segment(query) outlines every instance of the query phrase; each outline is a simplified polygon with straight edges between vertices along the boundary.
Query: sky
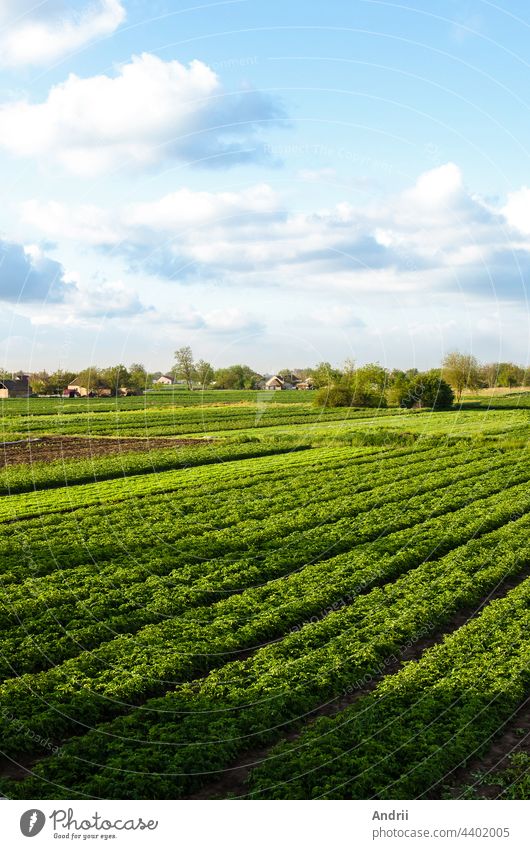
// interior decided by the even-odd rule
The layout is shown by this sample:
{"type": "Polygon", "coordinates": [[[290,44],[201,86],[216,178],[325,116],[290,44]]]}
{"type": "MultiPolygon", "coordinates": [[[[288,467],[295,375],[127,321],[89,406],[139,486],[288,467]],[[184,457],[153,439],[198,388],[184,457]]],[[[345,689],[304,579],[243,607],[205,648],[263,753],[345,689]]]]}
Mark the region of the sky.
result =
{"type": "Polygon", "coordinates": [[[139,362],[162,372],[171,366],[175,349],[185,345],[217,367],[244,361],[262,373],[350,359],[401,368],[437,366],[450,349],[472,352],[482,361],[530,362],[527,284],[530,278],[530,10],[524,0],[418,0],[400,3],[383,0],[219,0],[214,3],[164,0],[0,0],[0,368],[34,370],[139,362]]]}

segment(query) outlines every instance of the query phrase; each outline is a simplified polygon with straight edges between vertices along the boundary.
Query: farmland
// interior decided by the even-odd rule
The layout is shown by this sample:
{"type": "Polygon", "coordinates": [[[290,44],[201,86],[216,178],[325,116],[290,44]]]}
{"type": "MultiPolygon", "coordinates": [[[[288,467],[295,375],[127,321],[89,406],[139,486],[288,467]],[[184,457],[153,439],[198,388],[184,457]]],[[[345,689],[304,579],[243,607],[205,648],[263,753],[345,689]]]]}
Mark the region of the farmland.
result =
{"type": "Polygon", "coordinates": [[[0,665],[1,793],[13,799],[174,798],[330,799],[483,798],[482,785],[503,798],[528,798],[527,700],[530,681],[530,396],[466,399],[460,408],[439,413],[426,410],[314,408],[309,392],[163,391],[135,398],[6,400],[2,405],[3,467],[0,471],[0,550],[1,554],[0,665]],[[476,786],[465,770],[469,761],[482,780],[476,786]]]}

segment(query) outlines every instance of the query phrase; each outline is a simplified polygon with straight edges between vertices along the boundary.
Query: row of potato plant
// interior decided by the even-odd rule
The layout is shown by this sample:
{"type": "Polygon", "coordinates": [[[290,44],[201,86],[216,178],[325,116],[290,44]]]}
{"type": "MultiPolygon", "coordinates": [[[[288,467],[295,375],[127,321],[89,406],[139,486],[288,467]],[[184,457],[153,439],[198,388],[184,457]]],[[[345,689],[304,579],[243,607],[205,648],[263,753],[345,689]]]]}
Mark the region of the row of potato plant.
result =
{"type": "MultiPolygon", "coordinates": [[[[34,748],[33,735],[61,737],[84,730],[110,716],[132,711],[137,721],[148,717],[156,732],[155,710],[177,711],[178,716],[162,723],[189,758],[193,749],[200,758],[200,773],[209,762],[217,764],[216,745],[208,743],[209,710],[217,710],[230,735],[235,726],[236,739],[218,747],[223,759],[253,734],[252,729],[272,728],[297,718],[296,711],[314,708],[326,697],[334,697],[341,687],[365,674],[428,623],[432,627],[444,623],[461,607],[476,603],[505,576],[519,572],[528,563],[530,517],[526,515],[471,541],[436,561],[423,563],[401,577],[355,598],[341,609],[322,616],[272,644],[259,648],[279,627],[285,631],[292,627],[293,619],[302,624],[314,610],[312,594],[321,588],[321,578],[289,597],[290,579],[279,583],[272,604],[256,609],[255,592],[244,593],[220,603],[213,619],[204,626],[197,618],[188,617],[187,640],[182,630],[186,616],[148,627],[133,637],[120,636],[93,652],[87,652],[49,671],[7,680],[0,688],[3,715],[0,719],[8,754],[34,748]],[[165,699],[134,712],[134,706],[154,693],[174,689],[165,699]],[[223,663],[201,682],[180,686],[179,682],[223,663]],[[228,663],[230,657],[252,647],[250,659],[228,663]],[[282,603],[281,586],[285,587],[287,601],[282,603]],[[20,728],[13,727],[13,716],[18,718],[20,728]],[[249,713],[242,707],[250,703],[249,713]]],[[[335,586],[340,598],[353,588],[350,574],[335,586]]],[[[104,736],[98,738],[104,750],[104,736]]]]}
{"type": "Polygon", "coordinates": [[[526,696],[530,682],[530,578],[523,584],[489,605],[480,616],[425,653],[417,663],[409,662],[397,674],[384,678],[375,690],[332,718],[320,718],[294,742],[282,744],[269,753],[267,760],[251,774],[250,787],[252,797],[291,799],[311,798],[396,799],[418,798],[428,793],[457,767],[486,748],[526,696]]]}

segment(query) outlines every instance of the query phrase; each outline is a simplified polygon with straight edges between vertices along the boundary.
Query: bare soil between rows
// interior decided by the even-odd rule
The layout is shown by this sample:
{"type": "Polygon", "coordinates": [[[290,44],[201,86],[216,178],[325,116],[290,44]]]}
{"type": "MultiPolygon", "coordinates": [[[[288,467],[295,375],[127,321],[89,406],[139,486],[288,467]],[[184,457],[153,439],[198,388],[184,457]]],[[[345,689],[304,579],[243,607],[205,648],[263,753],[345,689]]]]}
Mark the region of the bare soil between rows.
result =
{"type": "Polygon", "coordinates": [[[511,756],[520,752],[530,755],[530,695],[506,724],[499,729],[500,736],[493,740],[490,748],[484,755],[475,757],[467,764],[456,770],[452,776],[452,784],[446,788],[448,798],[463,799],[466,789],[473,788],[477,799],[496,799],[502,797],[503,788],[496,781],[496,774],[510,766],[510,760],[511,756]],[[480,772],[481,776],[480,782],[477,777],[480,772]]]}
{"type": "MultiPolygon", "coordinates": [[[[411,641],[394,652],[390,661],[384,663],[384,670],[370,675],[362,686],[345,692],[285,724],[285,730],[277,740],[268,744],[251,746],[227,767],[218,772],[213,771],[210,777],[197,792],[183,797],[192,800],[208,800],[253,798],[248,787],[249,773],[261,763],[269,758],[272,750],[280,740],[291,742],[297,739],[308,725],[323,716],[332,717],[351,706],[360,698],[372,692],[385,676],[396,674],[407,661],[418,661],[429,648],[439,643],[478,616],[491,601],[502,597],[530,577],[530,564],[502,580],[475,605],[456,611],[450,619],[427,635],[411,641]]],[[[21,781],[32,774],[32,768],[51,752],[34,753],[21,754],[14,757],[0,756],[0,777],[21,781]]],[[[490,756],[498,766],[509,754],[518,749],[513,745],[516,732],[511,728],[499,739],[502,729],[492,737],[492,750],[487,759],[477,760],[473,763],[483,768],[490,767],[490,756]]],[[[44,748],[61,747],[68,739],[57,739],[43,742],[44,748]]],[[[437,791],[441,784],[437,783],[422,798],[441,798],[437,791]]],[[[453,773],[456,778],[467,774],[464,768],[456,767],[453,773]]],[[[254,649],[240,653],[241,659],[254,654],[254,649]]],[[[526,703],[518,709],[524,713],[526,703]]]]}
{"type": "MultiPolygon", "coordinates": [[[[503,580],[474,607],[462,609],[454,614],[450,621],[429,635],[394,653],[395,659],[385,666],[384,672],[375,674],[364,686],[339,696],[309,712],[302,723],[295,721],[294,727],[286,728],[281,740],[291,742],[297,739],[305,728],[321,716],[332,717],[346,709],[359,699],[373,691],[385,676],[397,673],[407,661],[420,659],[426,651],[478,616],[491,601],[504,596],[530,576],[530,565],[518,573],[503,580]]],[[[260,745],[250,748],[229,766],[206,782],[200,790],[185,798],[197,800],[233,798],[251,798],[247,782],[252,769],[267,760],[272,750],[280,740],[275,743],[260,745]]],[[[508,734],[492,749],[496,755],[502,752],[506,755],[514,751],[512,736],[508,734]]],[[[441,798],[436,793],[427,798],[441,798]]]]}
{"type": "Polygon", "coordinates": [[[110,438],[65,437],[45,437],[13,443],[0,443],[0,468],[12,465],[39,462],[47,462],[68,459],[89,459],[109,455],[134,452],[147,452],[163,448],[208,444],[212,440],[187,438],[110,438]]]}

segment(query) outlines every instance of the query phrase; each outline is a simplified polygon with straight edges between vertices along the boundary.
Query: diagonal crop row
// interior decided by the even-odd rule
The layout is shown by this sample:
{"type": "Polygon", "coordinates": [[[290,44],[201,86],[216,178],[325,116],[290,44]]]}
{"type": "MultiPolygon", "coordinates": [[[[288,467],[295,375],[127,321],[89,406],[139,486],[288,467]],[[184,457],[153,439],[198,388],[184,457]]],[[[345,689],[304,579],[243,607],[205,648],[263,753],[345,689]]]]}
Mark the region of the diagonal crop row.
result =
{"type": "MultiPolygon", "coordinates": [[[[53,434],[95,436],[181,435],[188,432],[221,431],[230,431],[248,427],[261,429],[273,426],[310,423],[358,418],[354,411],[333,408],[318,410],[310,406],[302,408],[298,406],[277,408],[265,405],[260,409],[253,407],[241,407],[167,408],[161,411],[155,409],[113,410],[102,413],[87,412],[79,415],[59,414],[53,417],[33,415],[10,420],[10,428],[33,436],[53,434]]],[[[386,415],[398,415],[400,411],[392,410],[386,415]]]]}
{"type": "MultiPolygon", "coordinates": [[[[530,560],[530,516],[525,516],[496,531],[472,541],[434,563],[425,563],[393,583],[357,598],[348,606],[284,638],[281,642],[264,647],[245,660],[231,662],[210,673],[205,679],[176,687],[164,697],[149,700],[143,706],[64,744],[58,756],[43,760],[35,767],[38,778],[18,788],[17,794],[54,798],[60,788],[68,790],[68,797],[141,798],[146,794],[145,775],[149,775],[149,797],[176,798],[196,791],[211,773],[222,769],[252,745],[274,742],[285,729],[377,668],[415,636],[449,621],[458,610],[476,604],[504,578],[521,572],[530,560]]],[[[127,671],[106,667],[107,687],[97,690],[78,677],[76,690],[69,695],[44,692],[38,679],[23,677],[1,687],[5,748],[10,757],[32,746],[31,735],[58,737],[95,726],[105,704],[109,713],[123,711],[144,684],[132,654],[127,671]]],[[[150,673],[167,678],[172,666],[159,659],[150,673]]]]}
{"type": "MultiPolygon", "coordinates": [[[[380,462],[382,458],[377,448],[356,449],[348,446],[323,450],[310,449],[289,451],[279,456],[268,453],[263,456],[238,459],[238,477],[234,476],[234,468],[229,462],[197,467],[156,471],[149,475],[137,474],[124,478],[62,487],[51,491],[36,491],[30,494],[14,495],[0,499],[0,518],[11,522],[22,518],[25,523],[33,517],[44,518],[47,513],[60,512],[106,503],[118,503],[124,500],[189,490],[195,494],[209,494],[246,488],[260,481],[286,478],[292,470],[309,472],[327,468],[341,468],[351,465],[380,462]]],[[[410,458],[410,447],[389,452],[385,457],[396,457],[410,458]]],[[[434,450],[429,446],[417,450],[418,455],[434,450]]],[[[483,446],[479,453],[485,454],[486,450],[483,446]]],[[[449,455],[450,449],[446,449],[445,454],[449,455]]]]}
{"type": "Polygon", "coordinates": [[[0,472],[0,495],[31,491],[111,479],[145,473],[155,473],[172,469],[192,467],[272,455],[281,455],[295,451],[304,451],[310,448],[309,444],[291,447],[271,443],[213,444],[206,441],[204,445],[184,446],[153,447],[148,450],[134,451],[125,440],[122,449],[118,449],[115,455],[94,456],[89,459],[60,459],[52,462],[36,461],[29,464],[18,464],[7,467],[0,472]]]}
{"type": "MultiPolygon", "coordinates": [[[[290,579],[285,582],[286,604],[275,613],[281,601],[281,582],[275,600],[257,610],[252,590],[219,604],[214,618],[203,627],[196,619],[181,617],[157,626],[149,626],[133,638],[120,636],[93,653],[87,652],[49,671],[8,680],[0,688],[0,697],[7,723],[3,730],[9,753],[33,746],[26,732],[15,733],[8,718],[15,716],[36,735],[63,737],[114,714],[126,712],[153,693],[175,687],[175,682],[227,663],[231,655],[267,639],[282,626],[284,631],[295,621],[302,622],[314,608],[313,593],[323,590],[321,575],[310,586],[295,585],[289,597],[290,579]]],[[[239,698],[247,692],[250,699],[263,671],[273,693],[275,676],[293,672],[289,688],[304,681],[303,702],[334,694],[327,687],[364,672],[420,626],[446,621],[459,607],[471,605],[507,574],[516,574],[528,561],[530,516],[525,516],[464,545],[435,562],[425,562],[397,580],[358,597],[342,609],[303,627],[275,644],[257,650],[249,660],[231,663],[207,676],[204,686],[209,693],[209,682],[221,682],[215,700],[239,698]]],[[[360,573],[353,571],[335,589],[355,592],[360,573]]],[[[260,704],[265,716],[271,705],[260,704]]],[[[190,706],[191,711],[202,710],[200,699],[198,707],[190,706]]]]}
{"type": "Polygon", "coordinates": [[[410,662],[396,674],[385,678],[374,691],[332,718],[319,719],[293,743],[284,744],[271,751],[268,760],[250,774],[251,797],[279,799],[349,798],[408,799],[422,796],[463,762],[485,746],[525,697],[530,683],[530,578],[503,598],[492,602],[480,616],[425,653],[418,663],[410,662]]]}
{"type": "MultiPolygon", "coordinates": [[[[99,572],[104,560],[133,556],[136,565],[146,559],[155,560],[158,554],[173,558],[173,568],[194,558],[199,560],[227,552],[250,549],[255,546],[255,535],[278,542],[278,533],[271,535],[265,529],[275,515],[285,514],[283,527],[288,527],[293,518],[286,512],[304,506],[315,492],[323,509],[324,502],[343,496],[345,492],[364,492],[390,478],[397,480],[417,475],[421,469],[444,470],[454,463],[450,456],[420,455],[415,464],[401,457],[389,459],[381,468],[369,462],[336,467],[335,461],[315,475],[313,471],[290,477],[291,487],[285,487],[285,475],[273,480],[260,478],[239,490],[216,492],[213,482],[209,495],[194,495],[182,488],[176,493],[146,497],[137,502],[133,499],[107,507],[86,507],[79,513],[48,516],[50,528],[42,521],[25,521],[23,530],[11,523],[0,527],[0,550],[3,586],[26,577],[29,571],[32,576],[28,589],[34,586],[35,577],[57,570],[72,569],[89,562],[89,575],[97,562],[99,572]],[[268,504],[268,518],[262,521],[264,497],[268,504]],[[229,529],[239,524],[237,536],[229,529]],[[207,534],[206,542],[194,538],[207,534]],[[137,534],[141,525],[142,535],[137,534]]],[[[460,459],[460,473],[467,468],[469,474],[481,472],[487,452],[469,453],[460,459]]],[[[514,474],[519,474],[520,454],[500,455],[490,465],[495,468],[512,460],[514,474]]],[[[309,521],[315,522],[314,508],[309,507],[309,521]]]]}
{"type": "MultiPolygon", "coordinates": [[[[332,539],[320,525],[314,539],[317,549],[312,551],[302,545],[299,530],[294,545],[282,547],[261,558],[246,557],[242,562],[214,564],[204,563],[157,580],[151,575],[146,582],[116,587],[116,576],[112,575],[112,587],[104,588],[95,576],[88,576],[84,589],[90,594],[83,601],[79,600],[80,587],[53,582],[47,594],[45,581],[41,581],[39,594],[29,599],[27,584],[7,589],[4,599],[4,633],[0,642],[0,652],[5,658],[2,668],[5,676],[13,665],[18,672],[50,665],[78,653],[81,647],[89,649],[119,633],[137,631],[143,626],[183,612],[187,607],[210,603],[216,598],[283,575],[306,564],[310,559],[322,557],[323,551],[329,559],[336,550],[348,550],[378,536],[387,536],[394,528],[417,523],[429,516],[443,514],[505,487],[505,468],[482,476],[478,483],[471,479],[444,489],[442,494],[436,492],[410,498],[405,511],[398,505],[388,504],[389,490],[385,490],[380,500],[385,506],[367,513],[363,520],[359,512],[353,529],[349,515],[331,527],[332,539]],[[9,624],[22,619],[22,624],[9,629],[9,624]],[[63,639],[57,632],[63,630],[63,639]]],[[[514,502],[526,509],[525,498],[530,471],[521,471],[518,478],[526,482],[504,493],[500,506],[498,495],[485,505],[475,505],[474,518],[478,512],[485,522],[491,510],[497,522],[503,522],[513,509],[514,502]]],[[[353,499],[349,499],[343,509],[351,512],[353,499]]],[[[332,569],[337,558],[327,561],[332,569]]]]}
{"type": "MultiPolygon", "coordinates": [[[[256,642],[277,639],[290,628],[299,628],[301,619],[321,618],[328,612],[342,606],[360,593],[391,580],[425,560],[439,557],[473,537],[503,525],[516,511],[521,515],[530,510],[530,497],[527,482],[504,492],[501,500],[496,494],[456,511],[415,526],[412,535],[409,528],[372,543],[358,545],[346,554],[312,564],[282,580],[276,581],[281,555],[261,564],[261,572],[252,572],[253,579],[269,580],[265,586],[248,589],[212,604],[219,595],[213,588],[216,576],[220,585],[227,585],[226,569],[194,582],[182,577],[180,584],[172,577],[103,593],[96,588],[85,604],[61,608],[52,608],[17,627],[5,631],[0,640],[0,666],[3,677],[49,668],[109,641],[119,634],[138,634],[139,644],[144,640],[143,627],[171,618],[165,635],[159,627],[161,641],[167,639],[188,657],[187,665],[180,672],[189,676],[217,664],[217,654],[251,649],[250,636],[256,642]],[[239,628],[239,645],[231,633],[235,626],[239,628]],[[223,619],[229,623],[223,634],[218,625],[223,619]],[[209,632],[214,629],[215,645],[209,632]]],[[[251,565],[240,564],[242,586],[251,565]]],[[[148,641],[154,637],[150,629],[148,641]]]]}

